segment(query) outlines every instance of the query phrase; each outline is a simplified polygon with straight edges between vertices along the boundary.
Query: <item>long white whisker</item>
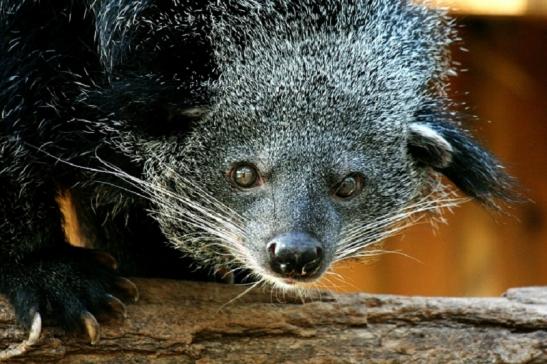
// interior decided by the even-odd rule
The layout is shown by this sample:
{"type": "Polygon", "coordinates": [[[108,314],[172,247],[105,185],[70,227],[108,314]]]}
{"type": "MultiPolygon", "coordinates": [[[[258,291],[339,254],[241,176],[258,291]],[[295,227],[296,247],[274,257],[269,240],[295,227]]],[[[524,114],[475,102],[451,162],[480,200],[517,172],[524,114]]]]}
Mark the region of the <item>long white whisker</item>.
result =
{"type": "Polygon", "coordinates": [[[235,297],[231,299],[220,307],[217,312],[219,312],[227,306],[246,295],[247,294],[261,283],[261,281],[258,281],[256,282],[235,297]]]}
{"type": "Polygon", "coordinates": [[[435,211],[439,212],[444,209],[452,210],[450,209],[470,199],[447,197],[448,193],[442,190],[436,190],[422,197],[418,200],[403,207],[396,212],[383,215],[368,223],[363,224],[360,220],[348,226],[342,231],[335,255],[335,260],[340,261],[348,259],[377,255],[389,251],[380,250],[369,252],[366,248],[386,238],[400,233],[405,229],[413,225],[417,224],[424,219],[426,212],[435,211]]]}

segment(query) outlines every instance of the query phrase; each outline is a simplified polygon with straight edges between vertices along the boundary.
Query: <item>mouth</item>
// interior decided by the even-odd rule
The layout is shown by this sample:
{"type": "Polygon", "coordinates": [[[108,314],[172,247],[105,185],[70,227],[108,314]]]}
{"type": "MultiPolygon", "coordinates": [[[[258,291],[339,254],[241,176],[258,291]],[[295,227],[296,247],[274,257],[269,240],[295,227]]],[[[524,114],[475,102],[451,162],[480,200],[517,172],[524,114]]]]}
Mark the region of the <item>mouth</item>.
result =
{"type": "MultiPolygon", "coordinates": [[[[306,281],[291,279],[293,278],[281,278],[280,280],[282,281],[284,286],[287,286],[295,288],[306,284],[306,281]]],[[[307,282],[311,282],[313,281],[309,281],[307,282]]]]}
{"type": "Polygon", "coordinates": [[[272,272],[268,272],[262,275],[266,277],[266,279],[275,285],[279,285],[283,287],[293,289],[293,288],[306,287],[311,286],[320,281],[323,274],[314,274],[313,276],[301,277],[296,278],[294,277],[281,276],[272,272]]]}
{"type": "Polygon", "coordinates": [[[289,291],[301,289],[308,289],[316,287],[316,286],[320,280],[320,277],[305,280],[299,279],[298,280],[291,278],[282,278],[270,276],[267,280],[274,286],[282,288],[289,291]]]}

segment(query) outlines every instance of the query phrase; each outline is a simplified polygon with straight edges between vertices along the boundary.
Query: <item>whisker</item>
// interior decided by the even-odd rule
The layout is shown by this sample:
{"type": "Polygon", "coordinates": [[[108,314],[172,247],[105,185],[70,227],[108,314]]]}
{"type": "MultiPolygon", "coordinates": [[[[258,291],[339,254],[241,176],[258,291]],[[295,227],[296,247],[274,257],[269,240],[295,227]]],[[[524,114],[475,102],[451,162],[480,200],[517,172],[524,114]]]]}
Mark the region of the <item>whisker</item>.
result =
{"type": "MultiPolygon", "coordinates": [[[[426,217],[425,212],[435,211],[439,212],[444,209],[451,211],[451,208],[469,200],[468,198],[449,197],[449,192],[445,191],[441,188],[436,190],[405,206],[394,213],[390,213],[380,216],[371,222],[363,224],[362,221],[358,221],[346,227],[342,232],[335,254],[335,261],[341,261],[354,258],[375,256],[384,253],[392,253],[391,251],[381,250],[377,250],[370,253],[366,250],[368,247],[391,236],[397,235],[407,228],[420,223],[426,217]]],[[[434,220],[428,221],[432,224],[434,220]]],[[[409,256],[407,256],[412,259],[416,259],[409,256]]]]}
{"type": "Polygon", "coordinates": [[[227,306],[240,299],[247,294],[261,283],[261,281],[258,281],[256,282],[235,297],[231,299],[227,302],[222,305],[217,311],[217,313],[221,311],[227,306]]]}

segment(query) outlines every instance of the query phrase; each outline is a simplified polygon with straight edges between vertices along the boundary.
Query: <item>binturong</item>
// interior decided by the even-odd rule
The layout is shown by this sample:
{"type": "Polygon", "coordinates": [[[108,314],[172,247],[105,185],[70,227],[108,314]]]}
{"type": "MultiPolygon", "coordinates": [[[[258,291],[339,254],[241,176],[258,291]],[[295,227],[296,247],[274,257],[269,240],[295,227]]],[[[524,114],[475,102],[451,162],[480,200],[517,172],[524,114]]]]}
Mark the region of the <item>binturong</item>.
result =
{"type": "Polygon", "coordinates": [[[100,336],[95,316],[104,311],[125,311],[121,299],[136,299],[136,289],[122,274],[213,280],[221,276],[233,277],[236,282],[266,283],[285,289],[304,287],[328,273],[332,263],[365,255],[372,245],[414,223],[421,215],[457,204],[453,186],[492,209],[513,197],[512,181],[499,162],[462,129],[457,107],[447,98],[449,77],[455,73],[447,49],[459,40],[452,20],[443,12],[405,0],[232,0],[228,1],[28,0],[0,0],[0,292],[10,298],[21,324],[36,328],[41,317],[69,328],[84,328],[94,344],[100,336]],[[57,199],[69,190],[86,249],[68,246],[57,199]]]}

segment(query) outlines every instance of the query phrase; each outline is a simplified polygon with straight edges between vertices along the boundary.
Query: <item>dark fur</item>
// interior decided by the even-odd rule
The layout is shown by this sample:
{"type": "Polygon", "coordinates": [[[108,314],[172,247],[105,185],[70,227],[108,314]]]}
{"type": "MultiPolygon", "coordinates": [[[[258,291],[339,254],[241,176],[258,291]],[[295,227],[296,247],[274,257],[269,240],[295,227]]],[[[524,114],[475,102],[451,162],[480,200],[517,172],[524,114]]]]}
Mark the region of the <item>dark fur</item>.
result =
{"type": "MultiPolygon", "coordinates": [[[[283,21],[305,11],[316,16],[305,26],[336,29],[338,21],[324,13],[345,11],[344,5],[327,7],[278,0],[276,10],[262,10],[252,1],[229,1],[219,10],[202,1],[170,1],[0,0],[0,197],[0,291],[9,297],[21,322],[28,325],[35,310],[65,325],[75,325],[85,310],[97,313],[104,309],[106,293],[114,291],[117,274],[88,258],[88,251],[67,247],[56,198],[61,190],[71,189],[86,238],[92,247],[109,251],[119,260],[121,274],[176,277],[190,277],[197,268],[205,269],[196,276],[210,280],[211,254],[188,244],[183,261],[182,254],[164,242],[173,234],[173,222],[157,223],[166,217],[150,217],[151,201],[124,190],[136,190],[129,180],[98,171],[104,169],[103,160],[142,180],[164,180],[160,169],[146,152],[165,142],[159,149],[164,161],[191,158],[189,177],[196,179],[222,169],[223,148],[227,145],[243,145],[249,139],[270,136],[272,126],[258,122],[249,114],[223,129],[216,126],[223,117],[240,117],[237,101],[270,92],[250,87],[256,79],[261,86],[262,76],[242,75],[243,98],[228,87],[218,90],[207,82],[234,71],[230,68],[254,45],[268,52],[246,53],[246,62],[263,64],[266,75],[271,65],[266,57],[282,50],[267,45],[284,34],[283,21]],[[196,125],[196,116],[179,111],[194,107],[214,109],[215,105],[229,105],[219,112],[213,112],[209,124],[196,125]],[[213,31],[212,19],[227,8],[232,17],[224,20],[228,27],[213,31]],[[213,46],[218,37],[228,45],[220,51],[213,46]],[[214,140],[204,153],[197,148],[209,139],[214,140]],[[251,39],[261,31],[273,39],[251,39]],[[188,157],[180,155],[189,138],[188,157]],[[217,129],[226,132],[212,137],[208,133],[217,129]],[[193,17],[176,18],[183,11],[193,17]],[[271,23],[256,20],[271,17],[271,23]]],[[[428,126],[452,145],[450,152],[416,132],[409,142],[409,159],[392,164],[401,168],[376,175],[390,182],[369,191],[368,211],[360,209],[360,217],[377,217],[399,208],[420,189],[417,181],[436,170],[446,175],[465,193],[489,205],[509,195],[510,183],[498,162],[441,112],[425,108],[415,112],[415,120],[428,126]]],[[[280,199],[280,224],[299,221],[324,237],[343,228],[344,217],[358,214],[349,204],[341,213],[326,202],[304,200],[278,178],[280,199]],[[322,219],[304,217],[307,210],[316,212],[322,219]]],[[[448,68],[440,42],[451,37],[448,21],[441,17],[437,25],[446,27],[446,33],[424,28],[415,34],[416,59],[431,59],[431,70],[424,81],[442,83],[444,69],[448,68]],[[420,35],[431,34],[431,45],[421,41],[420,35]]],[[[263,114],[284,116],[283,106],[292,103],[294,115],[309,116],[301,105],[328,106],[329,110],[318,114],[333,118],[320,86],[300,100],[280,93],[278,98],[263,100],[263,114]]],[[[350,98],[344,102],[334,91],[331,102],[346,108],[349,121],[337,133],[308,131],[307,138],[329,135],[333,137],[330,147],[352,134],[359,109],[350,98]]],[[[406,144],[405,125],[399,125],[382,151],[371,145],[371,153],[388,165],[395,146],[406,144]]],[[[231,207],[238,206],[216,180],[204,178],[204,187],[231,207]]],[[[292,146],[303,142],[291,136],[299,134],[297,126],[284,130],[279,147],[289,151],[292,146]]],[[[420,94],[424,101],[436,100],[444,110],[449,103],[433,90],[420,94]]],[[[405,13],[403,2],[391,0],[394,13],[405,13]]],[[[292,170],[311,159],[307,156],[289,163],[292,170]]],[[[329,82],[328,76],[312,75],[318,86],[329,82]]],[[[308,165],[320,168],[327,161],[319,159],[308,165]]],[[[397,37],[394,27],[386,31],[386,37],[397,37]]],[[[381,129],[370,140],[385,135],[381,129]]],[[[426,16],[424,11],[417,11],[413,17],[426,16]]],[[[357,130],[354,135],[364,135],[369,131],[357,130]]],[[[317,123],[328,130],[330,123],[317,123]]]]}

